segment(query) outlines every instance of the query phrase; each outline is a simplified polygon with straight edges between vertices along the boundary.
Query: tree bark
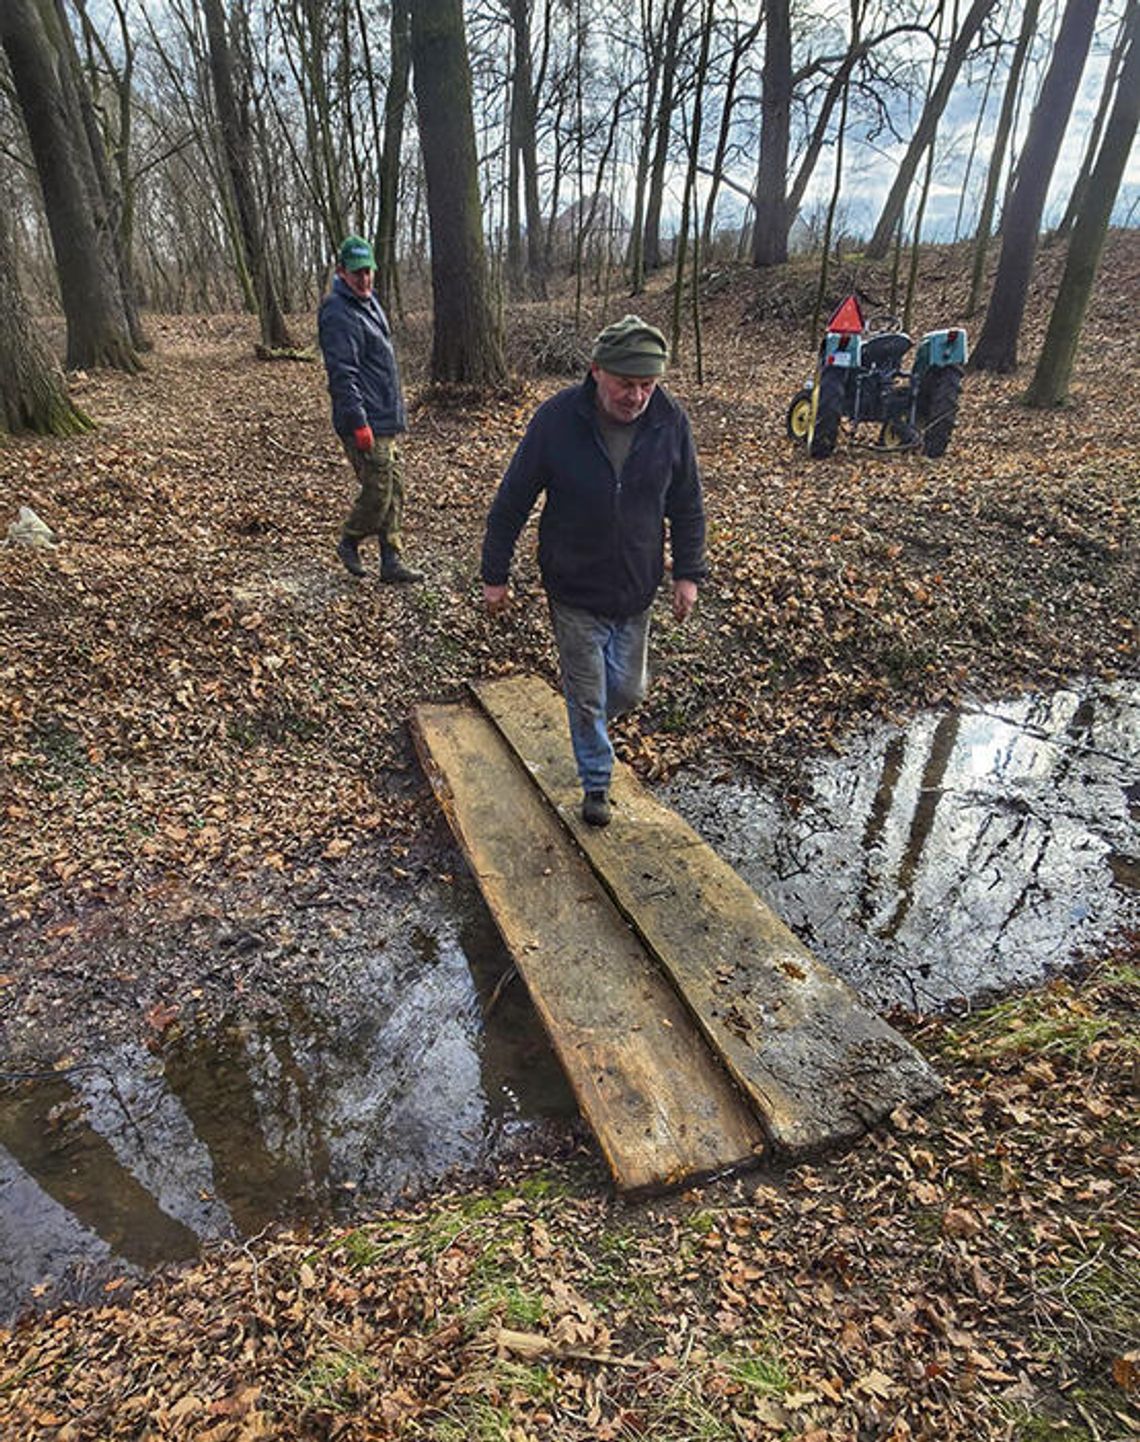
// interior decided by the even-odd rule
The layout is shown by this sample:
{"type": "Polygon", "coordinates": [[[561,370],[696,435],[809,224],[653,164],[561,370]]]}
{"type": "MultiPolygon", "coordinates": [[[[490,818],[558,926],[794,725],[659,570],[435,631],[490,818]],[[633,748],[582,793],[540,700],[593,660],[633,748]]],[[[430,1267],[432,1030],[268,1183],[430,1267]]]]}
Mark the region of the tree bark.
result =
{"type": "Polygon", "coordinates": [[[1011,132],[1015,105],[1028,49],[1036,27],[1040,0],[1026,0],[1021,28],[1011,64],[993,143],[988,174],[975,237],[971,287],[965,314],[971,315],[976,311],[980,297],[986,255],[991,235],[1000,179],[1011,132]]]}
{"type": "Polygon", "coordinates": [[[20,285],[8,218],[8,206],[0,210],[0,431],[14,433],[23,431],[60,436],[75,434],[93,428],[90,419],[70,401],[61,369],[32,322],[20,285]]]}
{"type": "Polygon", "coordinates": [[[661,66],[662,40],[653,29],[652,0],[642,0],[643,19],[642,30],[643,51],[646,57],[645,89],[646,97],[640,125],[635,172],[633,214],[631,224],[628,261],[631,294],[638,295],[644,290],[645,262],[644,247],[646,194],[653,141],[657,86],[661,66]]]}
{"type": "Polygon", "coordinates": [[[60,77],[69,67],[51,0],[4,0],[0,7],[0,34],[35,161],[51,235],[67,328],[67,363],[70,368],[89,368],[103,365],[131,371],[139,369],[139,358],[132,341],[111,245],[109,226],[82,122],[60,77]]]}
{"type": "Polygon", "coordinates": [[[390,313],[399,293],[396,265],[396,244],[399,183],[399,164],[403,141],[403,128],[408,99],[410,66],[410,18],[407,0],[393,0],[390,31],[390,70],[388,87],[385,95],[383,144],[380,163],[380,201],[377,243],[377,287],[383,307],[390,313]]]}
{"type": "Polygon", "coordinates": [[[1112,110],[1105,127],[1099,154],[1089,177],[1086,198],[1077,215],[1061,281],[1042,350],[1026,398],[1027,404],[1045,408],[1065,401],[1074,358],[1090,295],[1098,272],[1111,215],[1140,120],[1140,0],[1130,0],[1125,18],[1127,50],[1120,70],[1112,110]]]}
{"type": "Polygon", "coordinates": [[[993,7],[995,0],[975,0],[958,33],[952,39],[943,70],[926,103],[865,253],[869,259],[882,259],[887,253],[903,210],[920,161],[928,145],[933,145],[937,127],[962,64],[985,17],[993,7]]]}
{"type": "Polygon", "coordinates": [[[471,95],[471,78],[461,0],[411,0],[412,63],[429,213],[433,307],[432,379],[438,382],[461,382],[479,385],[499,384],[507,378],[501,336],[494,318],[484,240],[471,95]]]}
{"type": "MultiPolygon", "coordinates": [[[[515,51],[511,93],[510,138],[512,151],[521,165],[526,228],[526,258],[523,290],[535,298],[544,298],[546,294],[545,257],[539,187],[536,129],[536,105],[531,58],[531,0],[507,0],[514,34],[515,51]]],[[[522,250],[520,237],[518,261],[521,269],[522,250]]]]}
{"type": "Polygon", "coordinates": [[[765,50],[762,77],[760,152],[752,251],[753,266],[760,267],[783,264],[788,256],[787,172],[792,84],[792,38],[789,0],[768,0],[765,50]]]}
{"type": "Polygon", "coordinates": [[[656,270],[662,263],[660,232],[664,193],[665,174],[668,157],[675,86],[675,73],[681,23],[684,15],[685,0],[673,0],[666,32],[661,74],[661,90],[646,206],[643,245],[643,263],[645,270],[656,270]]]}
{"type": "Polygon", "coordinates": [[[1131,35],[1130,24],[1133,7],[1130,3],[1121,19],[1119,32],[1111,53],[1104,80],[1100,102],[1091,128],[1085,153],[1064,216],[1049,241],[1064,239],[1071,233],[1088,197],[1092,171],[1098,156],[1109,107],[1116,90],[1118,76],[1131,35]]]}
{"type": "Polygon", "coordinates": [[[975,369],[1008,372],[1016,370],[1018,339],[1037,245],[1040,221],[1048,189],[1090,43],[1099,0],[1068,0],[1050,63],[1033,115],[1018,167],[1018,175],[1002,220],[1002,247],[995,281],[981,334],[970,362],[975,369]]]}
{"type": "Polygon", "coordinates": [[[206,21],[211,75],[218,112],[222,143],[237,219],[244,262],[252,278],[263,345],[271,349],[292,349],[295,345],[286,325],[265,252],[264,235],[252,174],[252,149],[248,118],[243,114],[235,86],[233,55],[228,37],[221,0],[201,0],[206,21]]]}
{"type": "Polygon", "coordinates": [[[151,349],[141,319],[132,256],[133,213],[134,209],[131,140],[133,111],[132,80],[135,47],[121,2],[116,0],[115,7],[124,54],[121,72],[113,63],[87,13],[85,0],[73,0],[88,47],[96,46],[114,86],[116,125],[100,121],[73,37],[68,26],[62,0],[57,0],[57,14],[73,67],[74,89],[88,139],[94,169],[108,219],[110,242],[132,344],[141,352],[151,349]],[[116,161],[113,174],[104,153],[113,148],[116,161]]]}

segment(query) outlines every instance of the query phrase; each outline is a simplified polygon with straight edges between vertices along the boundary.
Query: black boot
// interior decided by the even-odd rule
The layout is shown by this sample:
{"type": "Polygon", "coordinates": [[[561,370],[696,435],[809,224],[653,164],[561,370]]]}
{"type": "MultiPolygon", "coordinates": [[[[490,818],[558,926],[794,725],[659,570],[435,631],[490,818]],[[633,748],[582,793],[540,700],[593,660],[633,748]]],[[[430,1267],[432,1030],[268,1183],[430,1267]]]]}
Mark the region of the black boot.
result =
{"type": "Polygon", "coordinates": [[[413,583],[423,580],[423,573],[406,566],[400,553],[388,543],[381,542],[381,580],[385,582],[402,583],[413,583]]]}
{"type": "Polygon", "coordinates": [[[605,790],[589,790],[585,792],[581,812],[582,818],[590,825],[596,827],[606,827],[611,820],[612,810],[608,795],[605,790]]]}
{"type": "Polygon", "coordinates": [[[359,555],[357,539],[343,535],[336,545],[336,553],[350,574],[357,577],[363,577],[366,572],[359,555]]]}

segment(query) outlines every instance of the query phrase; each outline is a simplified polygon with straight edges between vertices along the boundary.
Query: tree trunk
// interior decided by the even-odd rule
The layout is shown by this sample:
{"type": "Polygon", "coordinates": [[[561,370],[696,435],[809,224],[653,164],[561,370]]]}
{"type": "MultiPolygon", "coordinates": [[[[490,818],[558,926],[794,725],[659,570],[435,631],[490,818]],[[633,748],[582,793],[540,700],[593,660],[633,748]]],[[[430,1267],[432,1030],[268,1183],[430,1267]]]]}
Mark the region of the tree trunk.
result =
{"type": "Polygon", "coordinates": [[[1018,169],[1018,177],[1003,215],[1001,255],[987,313],[971,362],[975,369],[1008,372],[1016,369],[1018,339],[1037,245],[1040,220],[1051,178],[1091,39],[1099,0],[1068,0],[1050,63],[1031,121],[1018,169]]]}
{"type": "Polygon", "coordinates": [[[1075,221],[1061,283],[1053,308],[1044,345],[1026,397],[1027,404],[1040,407],[1055,405],[1065,400],[1080,332],[1100,263],[1110,218],[1140,119],[1140,0],[1130,0],[1125,19],[1127,48],[1118,80],[1112,110],[1106,125],[1098,157],[1090,175],[1086,199],[1075,221]]]}
{"type": "Polygon", "coordinates": [[[660,231],[666,167],[668,158],[675,83],[675,72],[681,22],[683,18],[685,0],[673,0],[666,35],[662,67],[661,91],[646,207],[643,246],[643,263],[645,270],[656,270],[662,263],[660,231]]]}
{"type": "Polygon", "coordinates": [[[403,125],[407,106],[410,65],[410,18],[407,0],[394,0],[391,12],[390,76],[384,104],[384,136],[380,167],[380,204],[377,243],[377,287],[383,307],[390,313],[399,292],[396,264],[396,245],[400,158],[403,141],[403,125]]]}
{"type": "Polygon", "coordinates": [[[59,78],[68,65],[51,0],[4,0],[0,7],[0,34],[36,164],[51,236],[67,325],[67,363],[70,368],[88,368],[104,365],[134,372],[140,365],[132,340],[109,238],[109,229],[82,122],[59,78]]]}
{"type": "Polygon", "coordinates": [[[710,172],[711,178],[705,205],[701,236],[701,250],[708,251],[713,241],[715,209],[719,190],[724,174],[725,160],[732,131],[732,121],[737,95],[737,81],[741,62],[759,32],[760,24],[759,19],[743,34],[736,37],[733,42],[715,152],[710,172]]]}
{"type": "Polygon", "coordinates": [[[631,294],[638,295],[643,291],[645,280],[645,230],[646,194],[653,143],[658,79],[660,75],[663,38],[655,32],[651,0],[643,0],[642,44],[646,60],[646,97],[640,128],[634,182],[634,205],[631,226],[628,260],[631,294]]]}
{"type": "Polygon", "coordinates": [[[783,264],[788,256],[787,172],[792,84],[792,38],[789,0],[768,0],[765,53],[762,76],[760,158],[757,178],[756,211],[753,233],[752,260],[755,267],[783,264]]]}
{"type": "Polygon", "coordinates": [[[920,161],[928,145],[933,145],[938,124],[962,64],[985,17],[993,7],[995,0],[974,0],[959,32],[953,37],[942,72],[928,99],[865,253],[869,259],[882,259],[887,253],[903,210],[920,161]]]}
{"type": "Polygon", "coordinates": [[[525,291],[535,298],[544,298],[546,294],[545,258],[539,188],[536,128],[536,100],[534,90],[531,56],[530,0],[508,0],[514,35],[515,52],[511,100],[511,144],[513,153],[521,164],[526,226],[525,291]]]}
{"type": "Polygon", "coordinates": [[[1065,213],[1050,241],[1066,238],[1071,233],[1088,197],[1092,171],[1098,155],[1109,106],[1115,93],[1119,73],[1130,38],[1130,25],[1133,7],[1130,3],[1121,19],[1117,40],[1113,47],[1104,79],[1100,101],[1090,132],[1086,149],[1065,213]]]}
{"type": "MultiPolygon", "coordinates": [[[[693,117],[688,140],[688,158],[676,252],[671,341],[672,358],[676,361],[681,351],[683,293],[691,214],[696,214],[697,206],[696,185],[702,129],[705,78],[707,73],[713,23],[712,11],[714,0],[703,0],[701,11],[701,39],[696,71],[696,85],[693,102],[693,117]]],[[[699,275],[694,265],[693,282],[696,314],[699,328],[699,275]]],[[[699,257],[699,240],[694,246],[694,261],[699,257]]]]}
{"type": "Polygon", "coordinates": [[[462,0],[411,0],[411,35],[414,81],[429,214],[433,303],[433,342],[431,374],[434,381],[486,385],[502,383],[506,376],[501,336],[494,320],[484,241],[471,96],[471,77],[463,20],[462,0]]]}
{"type": "Polygon", "coordinates": [[[200,0],[206,19],[211,76],[217,105],[224,154],[235,206],[244,261],[253,281],[263,345],[271,349],[290,349],[296,346],[287,328],[274,285],[264,246],[264,235],[252,174],[252,150],[248,118],[242,111],[235,88],[233,55],[227,35],[222,0],[200,0]]]}
{"type": "Polygon", "coordinates": [[[133,222],[133,182],[131,155],[133,42],[121,2],[115,5],[124,55],[122,72],[117,69],[87,14],[85,0],[73,0],[89,48],[95,45],[112,80],[116,102],[117,136],[112,125],[108,126],[109,134],[105,137],[61,0],[57,0],[57,14],[73,69],[74,93],[83,119],[95,173],[109,225],[109,238],[132,344],[140,351],[150,350],[150,343],[141,324],[136,281],[131,257],[133,222]],[[113,175],[104,152],[107,144],[114,146],[116,163],[113,175]]]}
{"type": "Polygon", "coordinates": [[[976,311],[980,297],[985,261],[991,235],[999,183],[1011,132],[1015,106],[1028,49],[1036,28],[1040,0],[1026,0],[1020,33],[1012,60],[993,142],[987,180],[976,231],[970,294],[965,313],[970,316],[976,311]]]}
{"type": "Polygon", "coordinates": [[[32,323],[19,282],[8,218],[10,207],[0,209],[0,430],[12,433],[23,431],[60,436],[75,434],[93,428],[90,419],[71,403],[59,365],[32,323]]]}

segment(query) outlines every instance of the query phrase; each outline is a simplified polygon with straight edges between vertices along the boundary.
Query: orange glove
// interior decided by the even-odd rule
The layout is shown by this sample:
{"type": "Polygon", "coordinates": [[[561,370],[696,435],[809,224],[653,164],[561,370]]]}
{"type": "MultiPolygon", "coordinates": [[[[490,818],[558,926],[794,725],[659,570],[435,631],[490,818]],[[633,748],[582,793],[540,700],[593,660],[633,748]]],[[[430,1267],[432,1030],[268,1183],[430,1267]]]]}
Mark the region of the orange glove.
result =
{"type": "Polygon", "coordinates": [[[355,429],[354,438],[357,449],[361,451],[369,451],[373,449],[374,443],[373,431],[368,424],[355,429]]]}

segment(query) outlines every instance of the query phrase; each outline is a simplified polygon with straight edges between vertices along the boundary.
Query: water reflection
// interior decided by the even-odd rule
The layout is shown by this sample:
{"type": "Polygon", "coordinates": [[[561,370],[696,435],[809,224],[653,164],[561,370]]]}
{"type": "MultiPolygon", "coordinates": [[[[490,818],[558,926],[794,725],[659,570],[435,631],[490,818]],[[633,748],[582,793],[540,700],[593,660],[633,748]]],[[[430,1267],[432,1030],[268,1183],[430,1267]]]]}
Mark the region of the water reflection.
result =
{"type": "MultiPolygon", "coordinates": [[[[486,1157],[541,1116],[574,1114],[573,1098],[521,983],[501,988],[511,963],[472,880],[467,878],[390,910],[379,903],[303,941],[320,957],[319,983],[262,1015],[247,1011],[208,1034],[173,1030],[156,1054],[139,1045],[110,1046],[75,1069],[0,1089],[0,1320],[32,1300],[92,1294],[106,1278],[194,1254],[203,1239],[253,1234],[274,1221],[327,1214],[350,1196],[375,1205],[486,1157]]],[[[666,789],[665,796],[730,861],[823,960],[856,985],[873,1005],[925,1008],[1034,980],[1139,916],[1140,689],[1134,682],[919,718],[909,728],[872,735],[805,777],[806,802],[794,815],[751,787],[686,780],[666,789]]]]}
{"type": "Polygon", "coordinates": [[[511,963],[471,883],[426,900],[399,918],[400,929],[363,954],[352,939],[327,951],[322,993],[303,1005],[293,997],[269,1016],[245,1015],[207,1034],[172,1029],[157,1055],[138,1045],[117,1046],[65,1073],[34,1078],[0,1090],[0,1318],[12,1316],[39,1291],[43,1301],[93,1293],[108,1277],[195,1255],[204,1239],[254,1234],[275,1221],[328,1215],[352,1197],[378,1204],[489,1155],[500,1140],[536,1117],[574,1114],[574,1101],[522,986],[499,987],[511,963]]]}
{"type": "Polygon", "coordinates": [[[849,745],[846,756],[819,763],[804,780],[808,800],[792,815],[769,796],[738,784],[675,784],[667,798],[734,865],[825,962],[849,979],[876,1005],[928,1008],[1039,979],[1115,930],[1138,920],[1136,778],[1140,762],[1140,687],[1123,683],[918,718],[904,733],[891,728],[849,745]]]}

